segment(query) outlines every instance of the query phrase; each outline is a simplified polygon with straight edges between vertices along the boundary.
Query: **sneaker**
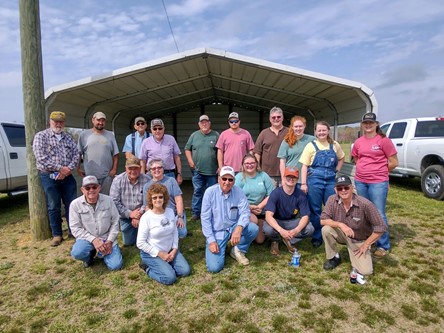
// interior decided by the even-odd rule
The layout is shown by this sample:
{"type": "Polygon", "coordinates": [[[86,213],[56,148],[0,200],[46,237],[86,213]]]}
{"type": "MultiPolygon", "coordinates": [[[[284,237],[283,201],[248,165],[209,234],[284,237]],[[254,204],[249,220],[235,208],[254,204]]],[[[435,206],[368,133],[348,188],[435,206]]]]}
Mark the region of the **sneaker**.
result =
{"type": "Polygon", "coordinates": [[[315,248],[319,248],[322,244],[323,243],[322,240],[318,240],[314,239],[316,240],[312,240],[312,246],[315,248]]]}
{"type": "Polygon", "coordinates": [[[235,246],[231,249],[230,254],[230,256],[240,263],[240,264],[245,266],[250,264],[248,258],[246,258],[245,254],[239,250],[237,246],[235,246]]]}
{"type": "Polygon", "coordinates": [[[374,257],[378,259],[384,258],[389,252],[389,251],[382,248],[377,248],[377,249],[373,254],[374,257]]]}
{"type": "Polygon", "coordinates": [[[296,249],[291,243],[289,240],[282,238],[283,243],[285,244],[289,252],[293,254],[294,253],[296,249]]]}
{"type": "Polygon", "coordinates": [[[200,216],[196,215],[193,214],[190,220],[191,221],[196,221],[200,219],[200,216]]]}
{"type": "Polygon", "coordinates": [[[85,268],[87,268],[92,266],[94,262],[94,258],[97,252],[95,249],[91,250],[90,253],[89,260],[85,262],[83,262],[84,269],[85,268]]]}
{"type": "Polygon", "coordinates": [[[324,263],[323,268],[326,270],[331,270],[337,267],[341,262],[341,258],[333,257],[333,258],[328,260],[324,263]]]}
{"type": "Polygon", "coordinates": [[[142,269],[146,274],[148,267],[143,261],[140,261],[139,264],[139,268],[142,269]]]}
{"type": "Polygon", "coordinates": [[[275,241],[271,242],[271,244],[270,253],[274,256],[278,256],[280,254],[279,247],[279,243],[276,241],[275,241]]]}
{"type": "Polygon", "coordinates": [[[359,273],[357,273],[356,282],[361,285],[364,285],[366,283],[365,276],[359,273]]]}
{"type": "Polygon", "coordinates": [[[63,241],[63,240],[62,236],[54,236],[52,241],[51,244],[52,247],[56,247],[60,245],[63,241]]]}

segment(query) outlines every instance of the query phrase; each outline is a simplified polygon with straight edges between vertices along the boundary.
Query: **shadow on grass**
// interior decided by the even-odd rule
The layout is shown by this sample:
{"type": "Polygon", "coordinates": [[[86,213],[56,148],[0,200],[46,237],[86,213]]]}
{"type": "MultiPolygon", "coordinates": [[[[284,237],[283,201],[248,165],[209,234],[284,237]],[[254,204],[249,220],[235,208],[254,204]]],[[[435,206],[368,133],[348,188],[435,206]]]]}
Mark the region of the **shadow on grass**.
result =
{"type": "Polygon", "coordinates": [[[408,178],[398,177],[390,177],[390,185],[396,186],[402,189],[408,190],[412,190],[419,193],[422,193],[421,186],[421,182],[419,177],[408,178]]]}
{"type": "Polygon", "coordinates": [[[28,203],[28,197],[27,193],[14,196],[0,195],[0,229],[6,225],[20,222],[29,216],[28,203]]]}
{"type": "Polygon", "coordinates": [[[411,239],[416,237],[417,233],[413,230],[406,224],[394,224],[390,225],[390,241],[393,247],[398,245],[400,241],[407,239],[411,239]]]}

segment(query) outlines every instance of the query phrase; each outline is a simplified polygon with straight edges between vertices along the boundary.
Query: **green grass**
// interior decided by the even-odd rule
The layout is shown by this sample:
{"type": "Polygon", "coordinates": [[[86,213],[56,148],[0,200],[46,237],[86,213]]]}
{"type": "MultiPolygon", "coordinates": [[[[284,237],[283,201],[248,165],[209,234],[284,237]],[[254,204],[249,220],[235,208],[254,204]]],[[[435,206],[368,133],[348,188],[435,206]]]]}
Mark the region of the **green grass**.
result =
{"type": "Polygon", "coordinates": [[[325,259],[324,248],[313,249],[309,241],[300,243],[301,266],[298,270],[288,266],[290,255],[284,252],[278,257],[270,256],[268,243],[261,246],[253,243],[248,254],[251,264],[243,268],[227,256],[225,269],[218,274],[207,273],[205,263],[205,241],[198,222],[188,223],[193,235],[181,241],[181,249],[192,268],[192,276],[181,279],[173,286],[163,286],[153,281],[138,268],[139,252],[134,248],[123,248],[124,266],[121,271],[109,272],[101,261],[89,269],[83,269],[82,264],[70,258],[71,240],[62,243],[61,247],[51,248],[48,241],[32,243],[30,235],[26,196],[11,198],[3,196],[0,201],[0,331],[5,333],[18,332],[195,332],[398,332],[441,332],[444,325],[444,286],[442,273],[444,269],[444,230],[441,225],[444,203],[428,199],[422,195],[418,179],[392,179],[387,208],[390,224],[392,250],[390,256],[375,262],[375,273],[364,286],[350,284],[348,253],[344,247],[339,247],[344,262],[333,271],[323,271],[322,266],[325,259]]]}

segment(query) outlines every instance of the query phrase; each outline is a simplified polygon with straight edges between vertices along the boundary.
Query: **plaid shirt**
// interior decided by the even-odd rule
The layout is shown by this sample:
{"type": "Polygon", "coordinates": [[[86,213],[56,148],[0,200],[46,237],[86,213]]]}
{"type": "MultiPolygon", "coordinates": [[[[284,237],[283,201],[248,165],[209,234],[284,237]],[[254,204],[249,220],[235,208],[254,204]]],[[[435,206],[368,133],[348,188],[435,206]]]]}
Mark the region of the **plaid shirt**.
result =
{"type": "Polygon", "coordinates": [[[79,154],[76,143],[71,135],[65,132],[61,132],[61,140],[59,140],[53,131],[49,128],[39,132],[35,136],[33,142],[33,150],[36,160],[37,170],[45,172],[51,172],[58,171],[63,167],[67,166],[72,170],[77,167],[79,160],[79,154]]]}
{"type": "Polygon", "coordinates": [[[381,233],[385,232],[387,228],[382,217],[374,204],[368,200],[360,196],[353,194],[351,207],[347,213],[342,202],[342,201],[338,195],[333,195],[329,197],[321,215],[321,220],[325,220],[329,219],[344,223],[354,231],[354,238],[353,240],[357,242],[366,240],[370,236],[372,232],[381,233]]]}
{"type": "Polygon", "coordinates": [[[131,184],[127,175],[125,171],[117,176],[114,179],[110,189],[110,196],[113,200],[119,212],[121,218],[129,218],[130,213],[134,210],[141,207],[143,202],[143,187],[149,180],[147,174],[140,174],[139,178],[135,184],[131,184]]]}

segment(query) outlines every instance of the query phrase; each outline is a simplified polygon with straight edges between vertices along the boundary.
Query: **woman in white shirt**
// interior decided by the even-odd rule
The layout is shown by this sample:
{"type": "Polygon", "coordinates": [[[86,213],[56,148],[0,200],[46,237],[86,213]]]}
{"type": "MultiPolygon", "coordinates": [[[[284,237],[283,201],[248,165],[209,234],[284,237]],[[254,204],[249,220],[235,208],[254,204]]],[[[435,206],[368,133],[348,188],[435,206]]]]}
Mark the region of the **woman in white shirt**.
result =
{"type": "Polygon", "coordinates": [[[163,184],[155,183],[148,189],[147,196],[147,205],[149,209],[145,213],[140,220],[137,238],[137,246],[140,250],[141,261],[139,265],[151,278],[163,284],[168,285],[173,284],[177,279],[177,277],[188,276],[190,273],[190,267],[186,260],[180,252],[178,248],[178,230],[176,226],[176,218],[172,209],[166,208],[168,203],[169,197],[167,189],[163,184]]]}

